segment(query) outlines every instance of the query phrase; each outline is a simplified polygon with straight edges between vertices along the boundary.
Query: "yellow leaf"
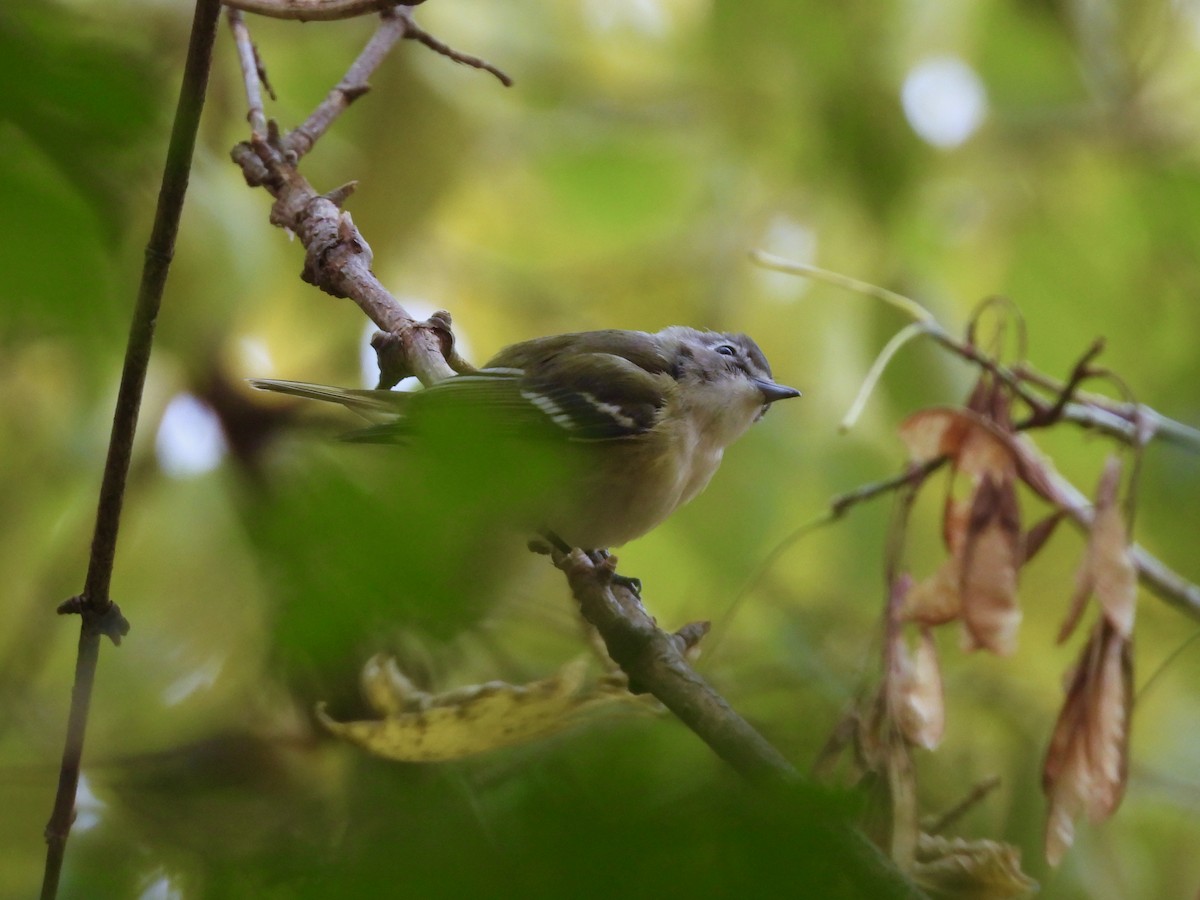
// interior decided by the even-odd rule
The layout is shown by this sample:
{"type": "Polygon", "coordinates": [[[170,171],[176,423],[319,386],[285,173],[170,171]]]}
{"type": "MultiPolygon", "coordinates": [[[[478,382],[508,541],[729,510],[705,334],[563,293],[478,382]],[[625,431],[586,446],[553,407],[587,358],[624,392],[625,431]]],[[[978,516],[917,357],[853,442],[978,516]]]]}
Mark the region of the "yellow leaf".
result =
{"type": "Polygon", "coordinates": [[[365,665],[360,676],[361,689],[365,700],[374,711],[387,716],[395,715],[407,711],[414,711],[427,705],[432,696],[419,690],[399,669],[394,659],[381,654],[372,657],[365,665]]]}
{"type": "Polygon", "coordinates": [[[585,691],[586,663],[582,660],[565,665],[554,677],[519,686],[495,681],[434,695],[416,691],[392,663],[376,657],[368,662],[364,675],[364,690],[370,703],[384,718],[340,723],[329,716],[322,705],[317,708],[317,718],[332,733],[385,758],[409,762],[435,762],[461,758],[553,735],[570,726],[579,711],[604,703],[635,698],[604,683],[585,691]]]}

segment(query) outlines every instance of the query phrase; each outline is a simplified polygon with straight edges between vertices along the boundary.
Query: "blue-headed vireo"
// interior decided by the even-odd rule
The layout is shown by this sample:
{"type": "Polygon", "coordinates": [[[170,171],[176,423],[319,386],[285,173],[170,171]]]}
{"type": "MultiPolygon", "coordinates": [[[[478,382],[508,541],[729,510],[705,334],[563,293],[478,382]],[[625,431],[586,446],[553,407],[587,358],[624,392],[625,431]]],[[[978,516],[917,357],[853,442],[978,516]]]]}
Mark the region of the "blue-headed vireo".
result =
{"type": "Polygon", "coordinates": [[[381,424],[347,435],[350,440],[407,444],[423,454],[442,479],[456,479],[457,470],[475,466],[480,501],[501,496],[515,526],[591,551],[617,546],[650,531],[709,484],[726,448],[763,415],[772,402],[800,395],[795,389],[775,383],[763,353],[750,337],[674,326],[655,333],[607,330],[542,337],[506,347],[478,371],[453,377],[416,392],[352,390],[287,381],[252,380],[254,387],[304,397],[337,402],[381,424]]]}

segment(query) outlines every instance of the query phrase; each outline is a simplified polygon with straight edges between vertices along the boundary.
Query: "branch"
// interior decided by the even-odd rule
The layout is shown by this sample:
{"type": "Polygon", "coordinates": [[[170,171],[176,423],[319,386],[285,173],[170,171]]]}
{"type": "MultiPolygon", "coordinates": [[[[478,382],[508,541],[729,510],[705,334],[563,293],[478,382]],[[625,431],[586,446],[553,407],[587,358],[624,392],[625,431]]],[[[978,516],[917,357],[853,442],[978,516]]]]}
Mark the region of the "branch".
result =
{"type": "MultiPolygon", "coordinates": [[[[234,10],[239,10],[273,18],[300,21],[329,21],[351,18],[376,12],[383,12],[396,6],[393,0],[223,0],[224,4],[234,10]]],[[[408,6],[418,5],[425,0],[416,0],[408,6]]]]}
{"type": "Polygon", "coordinates": [[[595,627],[605,642],[609,655],[627,674],[631,691],[651,693],[739,773],[756,782],[777,783],[793,781],[798,775],[786,759],[731,707],[686,661],[684,654],[702,629],[691,626],[674,635],[660,630],[631,589],[613,580],[616,559],[610,556],[598,565],[578,549],[565,553],[555,548],[552,552],[553,563],[565,573],[585,619],[595,627]]]}
{"type": "MultiPolygon", "coordinates": [[[[1200,620],[1200,585],[1188,581],[1136,542],[1130,549],[1140,582],[1148,590],[1193,618],[1200,620]]],[[[1060,475],[1051,471],[1054,487],[1066,501],[1065,510],[1072,519],[1086,531],[1090,528],[1094,515],[1094,509],[1089,499],[1076,487],[1060,475]]]]}
{"type": "Polygon", "coordinates": [[[412,21],[410,12],[405,11],[400,14],[409,18],[409,27],[405,37],[417,41],[432,50],[460,64],[486,71],[493,75],[506,87],[512,86],[513,80],[501,70],[478,57],[456,51],[422,29],[412,21]]]}
{"type": "MultiPolygon", "coordinates": [[[[760,250],[751,253],[751,259],[763,268],[817,280],[879,300],[899,310],[921,326],[914,334],[905,333],[906,338],[927,334],[946,349],[968,362],[988,370],[1016,393],[1033,411],[1037,425],[1044,425],[1052,409],[1056,412],[1051,421],[1063,420],[1098,430],[1127,444],[1135,445],[1145,440],[1145,435],[1138,435],[1139,428],[1147,430],[1155,437],[1200,453],[1200,430],[1172,419],[1145,405],[1133,403],[1117,403],[1106,397],[1074,391],[1081,370],[1073,372],[1073,383],[1065,383],[1040,373],[1023,363],[1010,367],[1000,365],[971,342],[958,340],[934,318],[931,313],[914,300],[886,289],[808,264],[796,262],[760,250]],[[1048,405],[1028,390],[1030,384],[1053,394],[1055,400],[1048,405]]],[[[1096,354],[1090,349],[1082,362],[1086,363],[1096,354]]]]}
{"type": "MultiPolygon", "coordinates": [[[[320,195],[297,170],[297,163],[350,104],[369,90],[368,80],[398,41],[407,37],[425,42],[428,35],[412,21],[410,6],[398,6],[382,15],[379,27],[339,83],[305,121],[290,133],[281,135],[273,122],[268,122],[265,136],[253,131],[250,140],[234,146],[231,155],[251,187],[263,186],[275,199],[269,220],[297,235],[307,252],[302,278],[334,297],[352,299],[381,330],[372,341],[380,360],[380,387],[390,387],[407,375],[415,375],[427,386],[471,368],[455,351],[449,313],[439,312],[422,323],[415,320],[373,274],[370,246],[341,206],[354,189],[353,182],[320,195]]],[[[235,35],[252,122],[260,102],[258,61],[241,16],[231,12],[231,25],[235,35]]],[[[436,48],[457,60],[466,58],[435,41],[436,48]]]]}
{"type": "Polygon", "coordinates": [[[370,90],[369,78],[382,63],[397,42],[404,38],[413,23],[410,15],[384,13],[378,27],[364,48],[338,83],[305,121],[290,132],[284,140],[286,150],[295,155],[295,162],[305,155],[341,114],[356,100],[370,90]]]}
{"type": "Polygon", "coordinates": [[[85,734],[102,633],[117,643],[130,627],[109,595],[122,506],[155,325],[171,260],[188,182],[197,130],[204,101],[220,8],[220,0],[197,0],[188,51],[153,225],[147,247],[139,291],[129,333],[102,482],[90,558],[83,593],[59,606],[59,613],[80,613],[82,620],[70,711],[55,803],[45,833],[48,846],[41,894],[42,900],[52,900],[57,894],[66,844],[73,818],[85,734]]]}
{"type": "Polygon", "coordinates": [[[233,34],[242,71],[248,106],[247,119],[250,125],[253,138],[260,140],[267,135],[267,123],[263,105],[261,88],[264,81],[264,71],[241,12],[235,9],[228,9],[227,14],[228,22],[233,34]]]}
{"type": "MultiPolygon", "coordinates": [[[[1098,430],[1135,448],[1155,437],[1200,452],[1200,431],[1170,418],[1143,404],[1115,402],[1108,398],[1079,392],[1076,387],[1094,373],[1089,366],[1102,349],[1102,342],[1093,343],[1079,360],[1065,383],[1036,372],[1024,363],[1010,368],[1000,364],[971,342],[955,339],[931,314],[912,299],[854,279],[807,264],[794,262],[757,250],[750,257],[764,268],[809,277],[876,298],[903,311],[915,323],[902,330],[879,357],[886,363],[898,343],[925,333],[948,351],[989,372],[1011,389],[1033,411],[1028,419],[1017,426],[1019,430],[1046,427],[1062,420],[1098,430]],[[1029,384],[1054,395],[1048,402],[1030,392],[1029,384]]],[[[1187,580],[1136,543],[1131,549],[1141,584],[1154,594],[1193,617],[1200,619],[1200,586],[1187,580]]],[[[756,581],[786,548],[814,525],[832,521],[845,511],[842,502],[869,499],[908,483],[909,474],[884,482],[834,500],[831,513],[801,529],[770,554],[756,581]]],[[[1060,507],[1083,529],[1089,528],[1094,511],[1084,494],[1060,475],[1050,473],[1061,500],[1060,507]]],[[[873,368],[867,384],[880,377],[882,365],[873,368]]]]}

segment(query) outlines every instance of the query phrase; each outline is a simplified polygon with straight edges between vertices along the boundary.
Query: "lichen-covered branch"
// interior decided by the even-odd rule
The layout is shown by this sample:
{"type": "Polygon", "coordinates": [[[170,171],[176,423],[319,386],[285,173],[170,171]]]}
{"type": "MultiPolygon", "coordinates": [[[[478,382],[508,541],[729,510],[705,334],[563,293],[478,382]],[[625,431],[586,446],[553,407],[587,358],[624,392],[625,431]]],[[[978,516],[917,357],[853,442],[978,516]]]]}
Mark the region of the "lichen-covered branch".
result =
{"type": "Polygon", "coordinates": [[[630,588],[614,582],[615,557],[596,563],[580,550],[553,551],[554,563],[565,573],[585,619],[599,631],[610,656],[628,676],[631,691],[652,694],[739,773],[756,782],[793,781],[798,775],[788,761],[720,696],[689,664],[684,654],[703,629],[688,627],[673,635],[660,629],[630,588]]]}
{"type": "MultiPolygon", "coordinates": [[[[348,105],[368,90],[367,80],[397,42],[415,29],[407,6],[384,14],[378,29],[344,77],[306,121],[294,131],[283,134],[269,121],[265,136],[254,131],[249,140],[236,145],[231,154],[249,185],[264,187],[275,199],[271,213],[271,222],[296,234],[307,252],[301,278],[333,296],[352,299],[381,331],[373,343],[380,359],[381,386],[389,387],[407,375],[415,375],[428,386],[468,367],[455,353],[449,313],[439,313],[424,322],[415,320],[373,274],[371,247],[341,206],[354,190],[353,182],[322,195],[300,173],[296,164],[348,105]]],[[[259,100],[258,63],[243,22],[233,22],[252,119],[259,100]]]]}

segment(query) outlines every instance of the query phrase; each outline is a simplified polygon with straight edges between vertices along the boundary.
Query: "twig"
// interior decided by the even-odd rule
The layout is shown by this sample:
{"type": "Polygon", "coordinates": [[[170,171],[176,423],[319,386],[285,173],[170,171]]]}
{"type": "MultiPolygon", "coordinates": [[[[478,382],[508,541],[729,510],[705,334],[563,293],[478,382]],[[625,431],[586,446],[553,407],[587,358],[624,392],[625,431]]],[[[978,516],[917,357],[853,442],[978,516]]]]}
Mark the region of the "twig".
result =
{"type": "MultiPolygon", "coordinates": [[[[376,12],[382,12],[395,6],[394,0],[223,0],[226,6],[266,17],[299,21],[329,21],[351,18],[376,12]]],[[[425,0],[417,0],[410,5],[417,5],[425,0]]]]}
{"type": "Polygon", "coordinates": [[[794,529],[778,542],[755,568],[723,613],[720,627],[716,631],[716,635],[706,644],[709,658],[715,655],[723,637],[729,633],[729,624],[747,598],[758,586],[766,575],[790,548],[816,530],[839,520],[856,505],[908,485],[918,484],[948,461],[948,457],[942,456],[910,468],[896,476],[864,485],[853,490],[833,497],[824,512],[794,529]]]}
{"type": "Polygon", "coordinates": [[[849,431],[857,421],[872,392],[892,358],[904,345],[929,331],[925,322],[917,321],[909,324],[895,334],[880,352],[864,379],[856,397],[839,426],[841,432],[849,431]]]}
{"type": "Polygon", "coordinates": [[[513,80],[504,72],[481,58],[457,51],[431,35],[411,20],[411,15],[408,11],[401,14],[408,18],[409,26],[404,38],[415,40],[432,50],[460,64],[486,71],[493,75],[506,87],[512,87],[513,80]]]}
{"type": "Polygon", "coordinates": [[[993,791],[1000,786],[1001,780],[999,776],[992,776],[976,784],[965,798],[937,817],[923,824],[923,830],[930,835],[936,835],[942,833],[960,819],[983,800],[993,791]]]}
{"type": "Polygon", "coordinates": [[[779,783],[797,779],[796,770],[703,679],[690,666],[684,657],[692,634],[673,635],[661,630],[642,606],[635,592],[611,579],[615,571],[615,556],[597,564],[579,549],[566,553],[554,548],[552,555],[555,565],[565,573],[585,618],[598,630],[611,657],[626,674],[632,691],[651,693],[739,773],[756,782],[779,783]]]}
{"type": "MultiPolygon", "coordinates": [[[[806,264],[796,263],[757,250],[751,258],[765,268],[810,277],[876,298],[907,313],[924,332],[949,351],[995,375],[1030,407],[1032,415],[1017,428],[1026,429],[1046,426],[1061,419],[1101,429],[1136,449],[1158,435],[1194,450],[1200,450],[1200,431],[1168,418],[1149,407],[1134,403],[1115,404],[1106,398],[1087,397],[1076,390],[1077,385],[1092,372],[1088,367],[1103,345],[1092,344],[1074,368],[1066,384],[1035,372],[1024,364],[1013,368],[1002,366],[971,343],[957,340],[915,301],[882,288],[806,264]],[[1049,403],[1029,393],[1028,384],[1053,392],[1054,397],[1049,403]]],[[[1200,586],[1188,581],[1137,544],[1131,550],[1141,583],[1159,597],[1195,618],[1200,618],[1200,586]]],[[[1063,477],[1051,472],[1065,511],[1081,527],[1089,528],[1093,510],[1086,497],[1063,477]]],[[[906,484],[907,476],[881,483],[885,490],[906,484]]],[[[878,496],[874,486],[868,486],[869,496],[878,496]]]]}
{"type": "MultiPolygon", "coordinates": [[[[1200,619],[1200,585],[1188,581],[1138,544],[1133,544],[1131,552],[1140,583],[1157,596],[1194,618],[1200,619]]],[[[1090,501],[1080,490],[1060,475],[1051,471],[1054,487],[1066,501],[1065,510],[1072,520],[1085,530],[1089,529],[1094,516],[1094,511],[1090,501]]]]}
{"type": "Polygon", "coordinates": [[[1097,339],[1076,363],[1067,381],[1058,392],[1058,396],[1053,405],[1044,411],[1035,412],[1028,423],[1032,428],[1043,424],[1049,424],[1059,421],[1068,405],[1073,399],[1080,385],[1092,374],[1091,363],[1104,349],[1104,339],[1097,339]]]}
{"type": "Polygon", "coordinates": [[[819,280],[863,295],[872,297],[896,308],[915,321],[937,324],[933,314],[912,299],[884,288],[815,266],[786,259],[761,250],[751,252],[751,259],[764,268],[788,274],[792,274],[819,280]]]}
{"type": "Polygon", "coordinates": [[[915,322],[923,323],[927,334],[946,349],[967,361],[991,372],[1022,399],[1039,419],[1051,408],[1028,390],[1028,384],[1047,391],[1057,398],[1074,396],[1077,402],[1069,402],[1059,411],[1063,420],[1101,431],[1128,444],[1138,443],[1143,438],[1137,434],[1137,423],[1142,423],[1155,437],[1200,453],[1200,430],[1170,418],[1145,405],[1115,403],[1107,397],[1068,390],[1066,384],[1043,374],[1022,363],[1011,367],[999,365],[971,343],[958,340],[936,321],[931,313],[914,300],[878,286],[818,267],[785,259],[763,251],[753,251],[751,259],[764,268],[814,279],[880,300],[901,311],[915,322]]]}
{"type": "Polygon", "coordinates": [[[240,9],[229,8],[227,12],[228,23],[234,36],[242,72],[248,107],[247,120],[251,127],[252,140],[263,140],[267,133],[267,125],[260,86],[263,80],[263,70],[240,9]]]}
{"type": "Polygon", "coordinates": [[[106,461],[101,483],[95,528],[83,594],[60,605],[59,612],[78,612],[82,618],[74,684],[57,794],[45,833],[48,846],[41,896],[45,900],[56,897],[72,820],[89,709],[102,633],[117,643],[129,626],[109,596],[122,504],[156,321],[170,264],[187,187],[196,134],[204,102],[220,8],[220,0],[197,0],[180,93],[166,158],[155,217],[147,247],[139,291],[129,333],[106,461]]]}
{"type": "Polygon", "coordinates": [[[389,53],[414,24],[409,14],[384,13],[378,27],[364,48],[338,83],[305,121],[290,132],[282,142],[287,150],[295,155],[295,162],[305,155],[332,124],[354,101],[369,91],[369,78],[382,63],[389,53]]]}

